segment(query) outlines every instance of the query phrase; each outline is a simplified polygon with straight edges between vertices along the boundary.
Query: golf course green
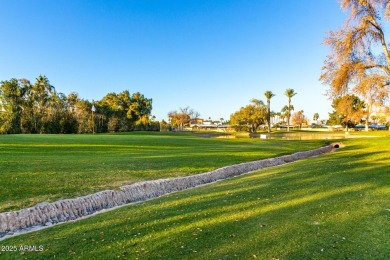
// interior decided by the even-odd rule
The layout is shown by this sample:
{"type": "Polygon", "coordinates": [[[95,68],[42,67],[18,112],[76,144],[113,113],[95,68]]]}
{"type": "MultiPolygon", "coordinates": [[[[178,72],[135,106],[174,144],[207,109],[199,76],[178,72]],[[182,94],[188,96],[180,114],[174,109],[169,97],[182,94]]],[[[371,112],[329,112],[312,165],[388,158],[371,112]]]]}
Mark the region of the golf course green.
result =
{"type": "MultiPolygon", "coordinates": [[[[126,206],[89,218],[10,238],[0,242],[0,257],[13,259],[24,258],[50,259],[55,258],[110,259],[114,258],[137,259],[246,259],[250,258],[269,259],[386,259],[390,253],[389,228],[390,208],[389,202],[390,192],[390,139],[387,133],[380,133],[378,137],[346,139],[342,142],[347,146],[332,153],[277,167],[261,170],[210,185],[175,193],[145,202],[126,206]],[[7,251],[7,246],[15,246],[16,251],[7,251]],[[23,246],[28,246],[37,250],[23,250],[23,246]]],[[[137,133],[121,135],[69,136],[0,136],[0,143],[2,184],[1,203],[3,209],[24,207],[42,199],[46,200],[71,197],[140,180],[182,176],[206,171],[231,164],[287,154],[323,146],[328,140],[295,141],[246,139],[226,139],[202,138],[192,134],[153,134],[137,133]]]]}

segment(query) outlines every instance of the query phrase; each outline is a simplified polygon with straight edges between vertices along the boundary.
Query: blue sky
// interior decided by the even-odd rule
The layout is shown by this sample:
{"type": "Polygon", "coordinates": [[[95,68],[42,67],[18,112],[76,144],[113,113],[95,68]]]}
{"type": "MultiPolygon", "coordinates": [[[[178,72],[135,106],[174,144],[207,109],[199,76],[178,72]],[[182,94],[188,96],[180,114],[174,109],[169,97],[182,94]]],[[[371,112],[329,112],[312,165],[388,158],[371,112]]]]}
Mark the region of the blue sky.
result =
{"type": "Polygon", "coordinates": [[[215,0],[211,1],[193,0],[98,1],[66,0],[0,0],[0,81],[12,78],[26,78],[34,82],[38,74],[46,75],[57,91],[67,94],[74,91],[82,98],[98,100],[110,92],[120,92],[127,89],[132,93],[138,91],[153,99],[153,114],[159,119],[166,119],[169,111],[188,106],[200,112],[202,118],[228,119],[231,113],[248,104],[252,98],[265,100],[263,93],[269,89],[276,94],[271,103],[271,110],[278,111],[286,104],[285,89],[292,88],[298,93],[292,100],[296,110],[303,110],[310,119],[316,111],[323,118],[327,118],[327,113],[331,110],[330,103],[324,95],[327,88],[318,81],[324,60],[329,50],[322,44],[327,32],[341,27],[346,16],[340,9],[337,0],[215,0]]]}

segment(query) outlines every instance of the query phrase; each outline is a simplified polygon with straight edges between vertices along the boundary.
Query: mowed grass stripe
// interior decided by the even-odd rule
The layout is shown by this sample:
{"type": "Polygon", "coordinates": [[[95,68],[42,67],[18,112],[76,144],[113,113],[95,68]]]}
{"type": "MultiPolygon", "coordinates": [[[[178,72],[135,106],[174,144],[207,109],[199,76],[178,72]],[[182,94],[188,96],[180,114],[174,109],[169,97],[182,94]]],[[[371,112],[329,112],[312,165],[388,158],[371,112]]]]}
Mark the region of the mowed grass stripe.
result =
{"type": "Polygon", "coordinates": [[[7,258],[17,258],[21,256],[40,259],[77,257],[92,259],[110,258],[141,259],[229,259],[233,258],[286,259],[385,259],[389,254],[390,243],[388,236],[390,229],[388,223],[390,215],[388,200],[390,193],[390,178],[388,168],[390,161],[390,139],[345,140],[347,147],[333,153],[270,169],[266,169],[211,185],[177,193],[146,202],[128,206],[73,223],[69,223],[2,241],[0,245],[43,245],[44,252],[1,252],[7,258]]]}
{"type": "Polygon", "coordinates": [[[328,141],[307,141],[303,142],[289,141],[276,141],[253,139],[226,139],[202,138],[190,133],[129,133],[131,134],[77,135],[0,135],[0,212],[14,210],[31,206],[44,201],[53,201],[66,198],[72,198],[106,189],[115,189],[122,185],[130,184],[139,181],[182,176],[209,171],[221,167],[238,163],[273,157],[316,148],[325,145],[328,141]]]}

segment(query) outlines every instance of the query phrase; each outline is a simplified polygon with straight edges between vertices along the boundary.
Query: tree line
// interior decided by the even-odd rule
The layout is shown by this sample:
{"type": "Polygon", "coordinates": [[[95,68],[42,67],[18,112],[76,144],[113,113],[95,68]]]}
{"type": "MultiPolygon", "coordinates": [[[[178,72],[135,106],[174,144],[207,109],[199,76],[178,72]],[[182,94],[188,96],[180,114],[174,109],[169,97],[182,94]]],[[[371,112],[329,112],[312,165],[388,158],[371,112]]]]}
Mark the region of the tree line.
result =
{"type": "Polygon", "coordinates": [[[0,133],[16,134],[19,133],[39,133],[56,134],[61,133],[65,134],[76,133],[96,133],[142,130],[146,130],[159,131],[159,124],[151,117],[152,105],[152,99],[146,97],[142,94],[138,92],[130,94],[128,90],[118,93],[109,93],[100,100],[92,102],[88,100],[80,98],[76,92],[73,92],[68,95],[56,91],[49,81],[47,77],[40,75],[33,84],[28,79],[12,79],[0,82],[0,133]]]}
{"type": "MultiPolygon", "coordinates": [[[[185,125],[190,123],[190,120],[197,119],[200,115],[201,114],[188,106],[187,107],[181,108],[180,108],[178,112],[177,110],[171,111],[168,113],[168,118],[171,126],[178,129],[179,130],[183,131],[185,125]]],[[[163,124],[166,122],[162,122],[163,124]]]]}
{"type": "MultiPolygon", "coordinates": [[[[331,31],[325,39],[324,44],[330,47],[330,53],[324,61],[320,81],[330,87],[327,94],[332,101],[333,110],[329,115],[328,124],[335,125],[340,124],[348,128],[364,122],[366,131],[368,131],[370,122],[389,125],[390,113],[390,52],[384,24],[390,22],[390,2],[383,0],[340,0],[340,7],[350,14],[343,27],[337,31],[331,31]]],[[[267,107],[261,100],[252,100],[251,104],[232,114],[231,121],[239,131],[248,125],[252,127],[247,131],[255,131],[258,125],[267,123],[270,132],[270,118],[273,113],[270,111],[270,100],[274,95],[268,90],[265,94],[267,101],[267,107]]],[[[294,108],[290,101],[295,92],[285,92],[288,99],[288,105],[284,107],[280,113],[274,113],[287,118],[287,129],[290,125],[290,117],[295,122],[301,122],[304,118],[303,111],[298,111],[292,115],[291,112],[294,108]]],[[[319,116],[315,115],[313,119],[318,120],[319,116]]]]}
{"type": "Polygon", "coordinates": [[[291,98],[297,94],[294,90],[289,88],[284,93],[287,98],[288,104],[282,108],[281,113],[271,111],[271,100],[275,95],[272,91],[268,90],[264,94],[267,104],[266,104],[261,100],[256,99],[252,99],[250,104],[244,107],[234,113],[230,115],[230,122],[233,128],[237,131],[245,131],[255,133],[260,125],[263,125],[267,124],[268,132],[271,132],[271,118],[276,115],[280,116],[282,120],[285,118],[287,119],[287,131],[289,131],[291,123],[291,118],[294,118],[294,122],[301,125],[305,118],[302,110],[292,115],[291,111],[294,110],[294,106],[291,103],[291,98]]]}

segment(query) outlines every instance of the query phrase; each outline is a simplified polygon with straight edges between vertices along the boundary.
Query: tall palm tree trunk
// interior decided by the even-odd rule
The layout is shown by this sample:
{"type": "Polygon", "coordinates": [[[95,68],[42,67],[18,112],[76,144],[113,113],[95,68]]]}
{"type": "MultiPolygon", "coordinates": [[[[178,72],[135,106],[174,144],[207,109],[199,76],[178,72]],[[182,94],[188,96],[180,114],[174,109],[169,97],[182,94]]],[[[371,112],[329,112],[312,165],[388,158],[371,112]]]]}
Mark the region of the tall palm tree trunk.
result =
{"type": "Polygon", "coordinates": [[[267,103],[267,108],[268,110],[267,115],[268,129],[268,133],[271,133],[271,126],[270,117],[271,119],[270,115],[270,111],[271,113],[270,108],[270,101],[268,98],[267,103]]]}
{"type": "Polygon", "coordinates": [[[288,107],[287,122],[287,130],[289,133],[290,129],[290,124],[291,108],[291,101],[289,98],[288,103],[288,107]]]}

